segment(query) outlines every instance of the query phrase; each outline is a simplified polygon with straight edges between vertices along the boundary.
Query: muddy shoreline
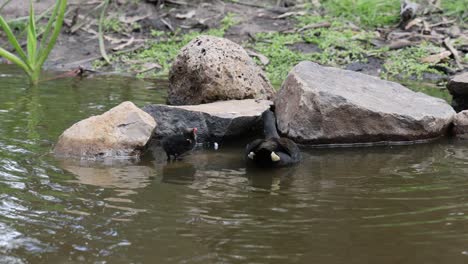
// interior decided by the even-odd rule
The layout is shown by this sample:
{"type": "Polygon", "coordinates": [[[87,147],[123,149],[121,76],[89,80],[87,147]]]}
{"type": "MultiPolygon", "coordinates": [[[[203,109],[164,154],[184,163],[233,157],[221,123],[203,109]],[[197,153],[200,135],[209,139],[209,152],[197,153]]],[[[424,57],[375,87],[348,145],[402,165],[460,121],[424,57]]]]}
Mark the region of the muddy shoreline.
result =
{"type": "MultiPolygon", "coordinates": [[[[161,71],[157,62],[145,61],[141,62],[131,58],[125,63],[121,63],[120,57],[131,57],[133,53],[146,49],[150,42],[167,40],[167,35],[182,36],[186,34],[199,33],[203,34],[208,31],[222,27],[223,20],[228,14],[232,14],[235,19],[235,23],[223,32],[224,37],[244,46],[255,53],[253,43],[264,41],[268,45],[268,40],[257,39],[257,34],[267,32],[278,32],[286,34],[298,31],[299,24],[296,17],[305,14],[320,15],[320,9],[306,9],[300,2],[294,6],[276,6],[276,1],[250,1],[246,3],[236,3],[228,1],[195,1],[186,3],[181,1],[153,1],[157,2],[166,2],[162,5],[143,1],[117,1],[109,6],[107,12],[109,29],[105,33],[106,48],[109,55],[119,57],[109,65],[102,64],[102,56],[99,51],[97,35],[97,23],[100,12],[99,3],[91,1],[85,3],[75,0],[71,0],[69,4],[63,31],[45,66],[47,70],[62,71],[67,71],[75,69],[80,66],[86,69],[117,73],[127,75],[137,75],[142,72],[150,72],[161,71]],[[136,70],[131,66],[140,63],[140,67],[136,70]]],[[[346,64],[339,65],[339,67],[372,75],[379,76],[384,71],[385,53],[375,56],[370,55],[364,58],[352,59],[346,64]]],[[[443,83],[452,75],[463,70],[447,70],[447,66],[443,66],[439,72],[425,73],[421,76],[393,76],[401,80],[421,80],[432,83],[443,83]]],[[[301,54],[316,54],[324,51],[317,44],[302,40],[288,44],[285,48],[301,54]]],[[[18,0],[13,0],[2,12],[8,20],[24,17],[28,13],[26,5],[18,0]]],[[[56,1],[50,0],[45,0],[36,4],[36,13],[40,15],[56,1]]],[[[0,38],[0,45],[5,46],[5,38],[0,38]]],[[[468,30],[461,28],[463,34],[468,30]]]]}

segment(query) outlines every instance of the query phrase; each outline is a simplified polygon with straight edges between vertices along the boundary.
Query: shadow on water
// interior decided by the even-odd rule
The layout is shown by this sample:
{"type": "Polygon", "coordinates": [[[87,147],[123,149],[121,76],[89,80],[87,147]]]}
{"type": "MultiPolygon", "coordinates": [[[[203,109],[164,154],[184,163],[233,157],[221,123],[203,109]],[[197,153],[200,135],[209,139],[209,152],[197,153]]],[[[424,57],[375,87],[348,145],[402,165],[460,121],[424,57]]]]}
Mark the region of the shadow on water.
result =
{"type": "Polygon", "coordinates": [[[426,144],[369,147],[304,149],[302,162],[298,166],[279,170],[253,170],[244,168],[243,151],[247,139],[227,144],[221,141],[219,151],[198,149],[178,162],[168,164],[162,149],[157,149],[139,161],[94,163],[82,161],[55,159],[49,152],[62,131],[78,120],[103,112],[125,100],[131,100],[139,105],[165,102],[165,90],[155,88],[165,84],[115,77],[98,77],[84,80],[66,79],[41,84],[37,89],[29,87],[18,70],[0,65],[0,199],[0,263],[305,263],[465,263],[467,259],[468,196],[467,191],[468,141],[440,140],[426,144]]]}

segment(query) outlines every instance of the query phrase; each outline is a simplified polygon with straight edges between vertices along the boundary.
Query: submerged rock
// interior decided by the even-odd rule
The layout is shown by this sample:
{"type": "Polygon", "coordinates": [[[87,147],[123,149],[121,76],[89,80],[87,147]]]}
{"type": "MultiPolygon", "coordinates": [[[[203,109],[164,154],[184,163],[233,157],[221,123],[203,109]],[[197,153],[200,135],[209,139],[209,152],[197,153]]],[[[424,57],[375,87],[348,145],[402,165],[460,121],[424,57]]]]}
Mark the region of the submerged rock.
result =
{"type": "Polygon", "coordinates": [[[468,110],[467,110],[457,113],[454,119],[454,124],[453,131],[456,136],[460,138],[467,139],[468,139],[468,110]]]}
{"type": "Polygon", "coordinates": [[[466,73],[462,73],[455,76],[448,82],[447,87],[449,91],[453,98],[452,103],[452,105],[457,112],[463,111],[468,109],[468,72],[464,72],[466,73]]]}
{"type": "Polygon", "coordinates": [[[273,87],[268,80],[265,74],[256,64],[242,47],[231,41],[226,39],[210,36],[199,36],[182,48],[175,60],[172,66],[169,78],[170,82],[169,86],[168,103],[172,105],[201,104],[224,100],[259,99],[271,99],[274,93],[273,87]]]}
{"type": "Polygon", "coordinates": [[[298,142],[306,144],[337,143],[362,143],[384,141],[405,141],[427,139],[437,137],[445,133],[454,118],[455,112],[444,100],[432,97],[422,93],[414,92],[399,84],[363,74],[335,68],[323,67],[313,62],[301,62],[290,72],[277,95],[275,102],[278,128],[282,133],[298,142]]]}
{"type": "Polygon", "coordinates": [[[119,105],[102,114],[97,116],[93,116],[78,122],[63,132],[58,141],[54,149],[54,153],[59,156],[89,158],[124,157],[135,157],[140,155],[145,145],[150,138],[153,131],[156,126],[155,120],[149,115],[130,102],[124,102],[119,105]]]}
{"type": "Polygon", "coordinates": [[[269,108],[272,102],[267,100],[259,100],[247,99],[245,100],[240,100],[222,101],[213,103],[197,105],[175,106],[162,105],[158,104],[145,106],[143,110],[150,114],[156,121],[158,125],[154,132],[154,139],[158,140],[164,137],[177,133],[180,129],[187,128],[197,128],[197,142],[213,141],[239,137],[260,132],[262,127],[261,116],[262,112],[269,108]]]}

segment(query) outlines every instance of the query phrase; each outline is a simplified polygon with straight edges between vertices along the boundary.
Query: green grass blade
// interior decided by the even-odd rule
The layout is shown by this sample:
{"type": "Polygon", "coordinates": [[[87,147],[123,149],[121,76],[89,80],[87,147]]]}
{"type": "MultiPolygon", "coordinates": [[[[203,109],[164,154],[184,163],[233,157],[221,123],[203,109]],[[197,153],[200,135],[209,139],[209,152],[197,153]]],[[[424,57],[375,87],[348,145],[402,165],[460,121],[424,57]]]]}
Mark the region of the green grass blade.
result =
{"type": "Polygon", "coordinates": [[[103,34],[103,28],[104,18],[107,7],[109,3],[109,0],[105,0],[105,3],[103,8],[101,14],[99,22],[99,32],[98,36],[99,42],[99,46],[102,57],[106,60],[106,62],[110,64],[110,60],[105,50],[104,38],[103,34]]]}
{"type": "Polygon", "coordinates": [[[59,7],[57,16],[51,38],[44,49],[36,63],[36,67],[42,67],[43,63],[44,63],[55,44],[62,27],[65,14],[65,12],[67,4],[67,0],[61,0],[59,3],[59,7]]]}
{"type": "Polygon", "coordinates": [[[29,63],[32,67],[34,70],[35,60],[36,60],[37,44],[35,20],[33,4],[32,0],[30,0],[30,9],[29,20],[27,36],[27,41],[28,61],[29,63]]]}
{"type": "Polygon", "coordinates": [[[45,30],[42,36],[42,39],[40,43],[39,50],[40,48],[38,57],[41,57],[45,49],[43,48],[45,47],[48,40],[49,40],[51,31],[53,26],[53,22],[55,21],[60,4],[60,1],[62,0],[57,0],[53,11],[49,19],[45,30]]]}
{"type": "Polygon", "coordinates": [[[15,49],[18,54],[22,60],[26,62],[27,61],[27,57],[18,41],[14,35],[13,34],[11,29],[8,24],[1,15],[0,18],[0,25],[6,34],[9,42],[15,49]]]}
{"type": "Polygon", "coordinates": [[[14,63],[20,67],[29,75],[31,75],[31,70],[25,62],[18,57],[13,54],[2,48],[0,48],[0,55],[13,63],[14,63]]]}

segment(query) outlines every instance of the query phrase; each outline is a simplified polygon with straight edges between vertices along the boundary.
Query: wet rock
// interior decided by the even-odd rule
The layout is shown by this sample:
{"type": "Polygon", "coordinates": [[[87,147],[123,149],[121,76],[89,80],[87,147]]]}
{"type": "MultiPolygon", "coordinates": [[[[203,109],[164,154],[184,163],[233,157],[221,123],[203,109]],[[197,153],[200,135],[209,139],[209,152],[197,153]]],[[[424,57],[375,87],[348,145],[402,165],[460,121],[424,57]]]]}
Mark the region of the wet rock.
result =
{"type": "Polygon", "coordinates": [[[143,148],[150,138],[156,124],[153,118],[130,102],[124,102],[101,115],[91,117],[78,122],[63,132],[58,141],[54,149],[54,153],[59,156],[89,158],[96,158],[135,157],[140,155],[143,148]]]}
{"type": "Polygon", "coordinates": [[[382,66],[384,64],[384,60],[374,57],[368,57],[366,62],[354,62],[346,66],[346,70],[349,70],[359,72],[370,75],[374,76],[378,76],[381,72],[382,66]]]}
{"type": "Polygon", "coordinates": [[[289,49],[300,52],[305,54],[322,52],[322,50],[316,45],[311,43],[301,42],[295,42],[297,43],[292,43],[294,44],[287,45],[289,49]]]}
{"type": "Polygon", "coordinates": [[[402,141],[426,139],[437,137],[445,133],[454,118],[455,112],[445,101],[420,93],[416,93],[397,83],[382,80],[378,78],[350,71],[326,67],[310,62],[301,62],[290,72],[276,98],[275,103],[278,127],[280,132],[300,143],[309,144],[334,143],[362,143],[384,141],[402,141]]]}
{"type": "Polygon", "coordinates": [[[455,76],[448,82],[447,87],[449,91],[453,98],[452,103],[452,105],[457,112],[463,111],[468,109],[468,72],[464,72],[455,76]]]}
{"type": "Polygon", "coordinates": [[[150,114],[156,121],[158,125],[154,132],[154,139],[158,140],[169,135],[173,135],[183,128],[191,128],[195,127],[198,129],[197,134],[199,143],[211,141],[217,141],[225,139],[241,137],[246,135],[258,133],[262,129],[261,113],[270,107],[273,102],[266,100],[259,100],[248,99],[244,100],[240,100],[222,101],[213,103],[197,105],[177,106],[173,106],[156,104],[146,106],[142,109],[150,114]]]}
{"type": "Polygon", "coordinates": [[[456,116],[455,116],[453,124],[454,124],[453,131],[456,136],[460,138],[468,139],[468,110],[467,110],[459,112],[456,116]]]}
{"type": "Polygon", "coordinates": [[[259,68],[242,47],[231,41],[226,39],[209,36],[201,36],[196,38],[182,48],[172,66],[170,73],[170,81],[168,95],[168,103],[172,105],[198,104],[207,103],[223,100],[258,99],[271,99],[273,95],[274,91],[264,72],[259,68]]]}

